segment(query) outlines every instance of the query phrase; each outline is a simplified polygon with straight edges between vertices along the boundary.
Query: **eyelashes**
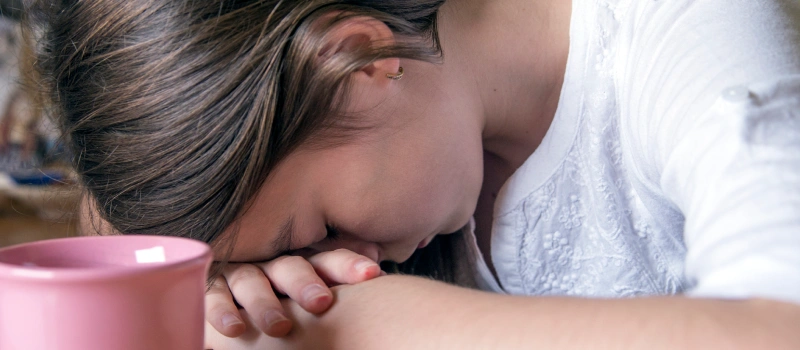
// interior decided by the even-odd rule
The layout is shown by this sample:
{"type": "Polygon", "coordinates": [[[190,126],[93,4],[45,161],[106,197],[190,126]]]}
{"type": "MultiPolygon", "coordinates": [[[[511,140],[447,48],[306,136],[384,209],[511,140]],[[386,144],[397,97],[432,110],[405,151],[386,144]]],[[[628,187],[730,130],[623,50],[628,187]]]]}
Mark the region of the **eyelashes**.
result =
{"type": "Polygon", "coordinates": [[[341,234],[339,230],[334,226],[330,224],[325,225],[327,233],[325,240],[328,241],[335,241],[340,238],[341,234]]]}

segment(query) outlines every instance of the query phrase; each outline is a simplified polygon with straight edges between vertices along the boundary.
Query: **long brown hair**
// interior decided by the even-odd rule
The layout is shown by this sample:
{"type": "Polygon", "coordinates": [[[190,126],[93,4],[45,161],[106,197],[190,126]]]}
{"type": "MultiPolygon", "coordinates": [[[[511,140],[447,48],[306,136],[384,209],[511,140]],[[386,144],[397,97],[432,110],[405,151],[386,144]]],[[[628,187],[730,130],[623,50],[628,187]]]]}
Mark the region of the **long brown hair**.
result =
{"type": "Polygon", "coordinates": [[[221,233],[235,222],[276,164],[301,144],[314,141],[322,145],[358,129],[358,125],[340,112],[342,97],[347,94],[350,73],[376,60],[390,56],[435,62],[442,56],[436,31],[437,11],[445,0],[315,0],[297,1],[107,0],[79,1],[40,2],[31,10],[34,26],[43,24],[37,60],[43,86],[47,87],[56,119],[74,156],[73,163],[98,214],[120,233],[183,236],[218,245],[221,233]],[[352,16],[371,16],[386,23],[400,39],[394,47],[365,47],[349,55],[319,63],[317,58],[327,29],[352,16]],[[341,13],[325,23],[318,23],[329,13],[341,13]]]}

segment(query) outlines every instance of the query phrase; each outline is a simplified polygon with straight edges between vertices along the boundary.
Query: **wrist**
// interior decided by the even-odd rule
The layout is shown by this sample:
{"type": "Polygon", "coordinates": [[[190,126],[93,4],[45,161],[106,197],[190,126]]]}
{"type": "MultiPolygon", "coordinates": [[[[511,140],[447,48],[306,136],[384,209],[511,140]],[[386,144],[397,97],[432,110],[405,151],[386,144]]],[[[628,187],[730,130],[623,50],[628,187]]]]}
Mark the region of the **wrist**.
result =
{"type": "Polygon", "coordinates": [[[487,304],[479,302],[483,293],[419,277],[395,275],[391,275],[353,285],[343,285],[332,288],[334,295],[334,305],[325,313],[319,316],[307,315],[297,322],[307,338],[317,338],[319,342],[308,346],[312,348],[353,349],[396,348],[445,348],[458,347],[458,340],[451,336],[469,332],[468,325],[476,323],[463,321],[475,319],[474,312],[487,304]],[[475,302],[463,303],[464,296],[475,302]]]}

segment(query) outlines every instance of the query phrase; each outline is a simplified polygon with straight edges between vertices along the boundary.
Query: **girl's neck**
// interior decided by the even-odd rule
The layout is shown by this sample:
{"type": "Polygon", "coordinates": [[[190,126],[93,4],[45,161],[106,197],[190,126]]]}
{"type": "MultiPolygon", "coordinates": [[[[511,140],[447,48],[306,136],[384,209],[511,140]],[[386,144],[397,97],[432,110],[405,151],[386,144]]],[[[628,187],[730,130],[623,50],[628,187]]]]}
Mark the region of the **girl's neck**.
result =
{"type": "Polygon", "coordinates": [[[551,123],[557,107],[564,75],[569,45],[569,29],[571,13],[571,0],[449,0],[442,8],[440,14],[440,34],[445,56],[440,78],[450,82],[446,85],[460,90],[456,96],[465,103],[475,103],[480,112],[472,117],[481,118],[483,145],[485,151],[495,155],[511,169],[516,169],[531,155],[541,142],[551,123]]]}

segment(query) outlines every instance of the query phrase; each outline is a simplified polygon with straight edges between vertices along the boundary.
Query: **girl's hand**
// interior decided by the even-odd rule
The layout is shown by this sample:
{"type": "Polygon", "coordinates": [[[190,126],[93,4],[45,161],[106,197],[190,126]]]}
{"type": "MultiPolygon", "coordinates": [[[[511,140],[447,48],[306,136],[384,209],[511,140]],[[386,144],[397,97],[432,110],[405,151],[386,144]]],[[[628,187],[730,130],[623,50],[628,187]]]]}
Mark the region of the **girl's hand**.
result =
{"type": "MultiPolygon", "coordinates": [[[[329,318],[330,312],[342,312],[342,310],[331,310],[323,315],[317,315],[307,312],[294,300],[283,298],[281,303],[288,316],[295,325],[295,329],[285,337],[277,338],[266,335],[253,325],[259,320],[246,310],[239,310],[246,325],[246,331],[238,337],[233,338],[223,335],[208,322],[205,323],[205,330],[204,349],[221,350],[288,349],[323,349],[332,347],[336,332],[336,321],[329,318]]],[[[366,284],[358,285],[342,285],[330,288],[336,298],[348,303],[364,295],[357,291],[366,284]]]]}
{"type": "MultiPolygon", "coordinates": [[[[440,337],[452,337],[457,340],[474,336],[482,339],[484,332],[471,330],[469,334],[462,333],[471,322],[464,323],[461,316],[473,308],[469,303],[462,305],[449,299],[452,295],[458,298],[465,293],[484,296],[492,294],[457,287],[419,277],[395,275],[375,279],[354,285],[341,285],[330,288],[336,300],[335,305],[322,315],[316,315],[305,310],[296,301],[285,298],[281,299],[281,304],[294,325],[293,330],[285,337],[277,338],[266,335],[253,326],[260,319],[244,310],[240,311],[247,328],[246,332],[233,339],[220,333],[206,321],[205,327],[204,349],[223,350],[287,349],[403,349],[440,348],[448,342],[440,342],[440,337]],[[452,312],[455,306],[459,312],[452,312]]],[[[453,341],[457,349],[493,348],[482,342],[468,343],[453,341]]],[[[491,313],[494,298],[490,304],[483,303],[479,310],[491,313]]],[[[504,346],[499,348],[520,348],[519,344],[515,347],[504,346]]]]}
{"type": "Polygon", "coordinates": [[[286,315],[276,292],[289,297],[305,310],[314,314],[322,313],[329,308],[333,300],[333,295],[328,287],[340,284],[353,284],[372,279],[380,275],[381,271],[377,263],[368,258],[345,249],[319,253],[306,258],[292,255],[282,256],[265,263],[243,264],[230,264],[223,270],[223,274],[213,282],[211,289],[206,294],[206,321],[221,334],[228,337],[236,337],[245,333],[247,326],[233,299],[247,311],[252,323],[262,332],[273,337],[282,337],[291,330],[292,324],[286,315]]]}
{"type": "MultiPolygon", "coordinates": [[[[244,350],[267,349],[277,350],[280,349],[300,349],[315,348],[307,346],[296,340],[294,335],[281,338],[270,337],[254,327],[254,318],[245,310],[241,310],[241,314],[246,325],[246,331],[238,337],[232,338],[225,336],[207,322],[205,324],[205,330],[204,349],[217,350],[244,350]]],[[[286,304],[286,299],[284,299],[284,304],[287,309],[300,307],[295,302],[290,300],[286,304]]],[[[290,316],[299,327],[303,321],[295,318],[290,310],[290,316]]],[[[308,342],[313,342],[318,340],[305,340],[308,342]]],[[[318,333],[317,337],[324,336],[318,333]]]]}

